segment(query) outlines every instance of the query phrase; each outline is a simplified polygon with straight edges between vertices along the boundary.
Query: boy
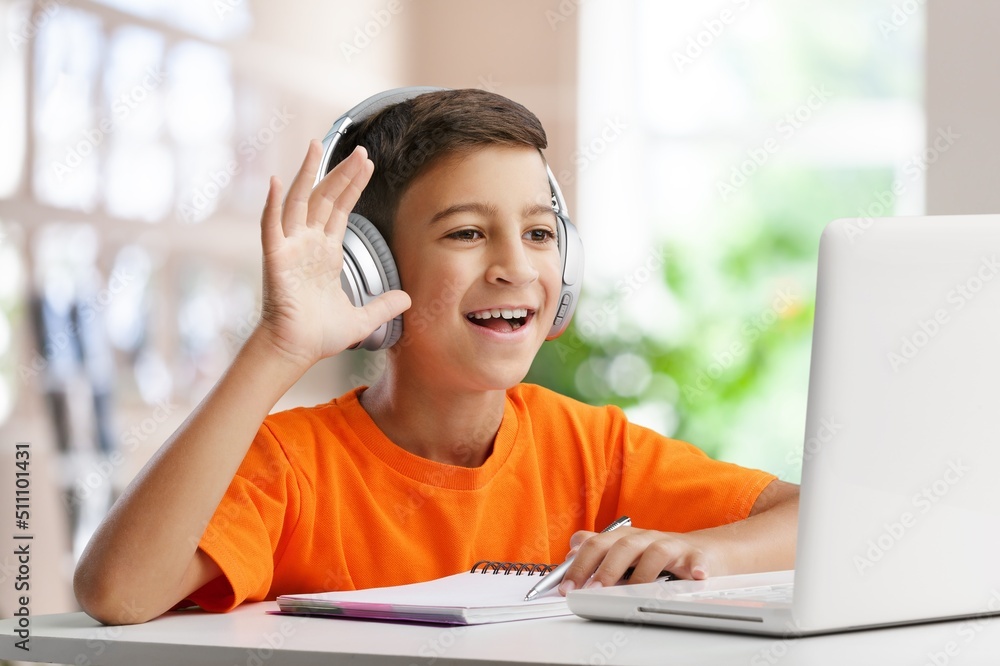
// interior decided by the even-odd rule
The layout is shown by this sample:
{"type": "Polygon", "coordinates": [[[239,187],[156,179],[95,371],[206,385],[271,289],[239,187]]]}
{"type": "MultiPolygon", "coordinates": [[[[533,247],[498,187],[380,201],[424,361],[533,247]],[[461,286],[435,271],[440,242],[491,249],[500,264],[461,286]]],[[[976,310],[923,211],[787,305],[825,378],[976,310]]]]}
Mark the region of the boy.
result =
{"type": "Polygon", "coordinates": [[[562,283],[556,225],[543,156],[546,135],[534,114],[499,95],[477,90],[428,92],[383,109],[349,130],[338,145],[337,166],[311,189],[320,160],[319,145],[313,141],[282,205],[282,184],[272,177],[261,221],[264,271],[260,322],[218,384],[126,489],[82,555],[73,583],[83,610],[104,623],[143,622],[187,600],[217,612],[280,594],[401,584],[456,573],[482,560],[560,563],[572,547],[578,556],[559,589],[564,594],[575,587],[615,584],[630,565],[636,567],[630,582],[647,582],[666,569],[686,578],[793,567],[798,489],[765,473],[711,460],[695,448],[628,423],[619,409],[586,406],[538,387],[520,384],[555,318],[562,283]],[[402,338],[387,351],[386,370],[371,387],[358,387],[328,404],[267,415],[281,395],[318,359],[338,354],[402,312],[402,338]],[[352,305],[339,284],[346,219],[353,209],[379,226],[395,258],[402,287],[359,309],[352,305]],[[592,535],[622,513],[637,526],[592,535]]]}

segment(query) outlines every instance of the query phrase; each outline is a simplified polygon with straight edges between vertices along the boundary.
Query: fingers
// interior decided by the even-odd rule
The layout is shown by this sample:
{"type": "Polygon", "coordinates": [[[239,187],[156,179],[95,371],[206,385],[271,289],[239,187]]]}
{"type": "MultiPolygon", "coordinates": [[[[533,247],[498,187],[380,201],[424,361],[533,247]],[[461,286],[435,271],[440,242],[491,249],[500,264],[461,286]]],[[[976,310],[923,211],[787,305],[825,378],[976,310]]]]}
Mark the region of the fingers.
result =
{"type": "Polygon", "coordinates": [[[381,295],[363,307],[370,317],[373,325],[371,330],[401,314],[411,306],[410,296],[403,290],[391,290],[381,295]]]}
{"type": "Polygon", "coordinates": [[[311,187],[321,163],[322,145],[315,139],[310,142],[303,162],[292,182],[283,205],[279,205],[281,187],[278,181],[277,198],[273,196],[274,183],[272,182],[262,222],[262,239],[265,234],[272,245],[277,241],[278,230],[288,237],[304,226],[320,227],[330,234],[346,223],[347,216],[356,204],[369,180],[375,166],[367,157],[367,150],[358,145],[353,152],[325,176],[316,187],[311,187]]]}
{"type": "Polygon", "coordinates": [[[603,587],[617,584],[629,567],[634,567],[629,583],[649,582],[658,578],[663,571],[669,571],[679,578],[702,579],[709,575],[709,566],[707,554],[689,536],[646,530],[637,530],[630,528],[628,533],[617,529],[615,533],[597,534],[580,545],[578,554],[559,588],[560,592],[564,594],[573,589],[603,587]]]}
{"type": "MultiPolygon", "coordinates": [[[[597,582],[610,585],[618,581],[641,551],[640,544],[636,543],[634,536],[642,532],[633,528],[621,528],[613,532],[596,534],[585,539],[580,545],[574,562],[567,571],[558,589],[564,594],[571,590],[587,586],[597,586],[592,578],[603,566],[602,577],[597,582]],[[624,555],[620,547],[615,555],[606,566],[605,562],[615,544],[628,541],[632,556],[630,560],[623,563],[624,555]],[[617,570],[617,577],[612,580],[608,580],[613,574],[617,570]]],[[[579,539],[579,535],[587,533],[576,532],[570,540],[579,539]]]]}
{"type": "Polygon", "coordinates": [[[282,186],[281,182],[276,176],[272,176],[269,182],[269,187],[261,219],[261,232],[262,246],[264,254],[268,254],[271,250],[275,249],[284,237],[281,224],[281,206],[282,186]]]}
{"type": "Polygon", "coordinates": [[[373,331],[386,322],[401,314],[411,306],[411,300],[408,294],[401,290],[391,290],[379,296],[369,303],[358,309],[361,314],[360,323],[362,333],[357,340],[362,340],[373,331]]]}
{"type": "MultiPolygon", "coordinates": [[[[345,196],[345,192],[365,167],[368,162],[366,149],[361,146],[356,146],[354,151],[327,173],[312,191],[310,196],[306,224],[310,226],[323,227],[327,222],[331,212],[338,201],[345,196]]],[[[348,213],[356,202],[364,185],[357,189],[348,209],[348,213]]]]}
{"type": "Polygon", "coordinates": [[[678,578],[698,580],[707,578],[709,569],[706,554],[686,541],[679,539],[661,539],[650,544],[639,559],[628,582],[633,583],[641,583],[650,582],[657,579],[663,571],[668,571],[678,578]]]}
{"type": "Polygon", "coordinates": [[[597,534],[596,532],[582,530],[576,532],[571,536],[570,543],[571,549],[576,549],[580,547],[584,541],[597,534]]]}
{"type": "Polygon", "coordinates": [[[321,155],[321,144],[313,138],[310,143],[304,160],[289,189],[282,214],[284,230],[286,236],[292,233],[305,222],[312,185],[319,166],[321,155]]]}
{"type": "MultiPolygon", "coordinates": [[[[342,237],[348,216],[355,206],[368,183],[374,170],[374,163],[365,156],[360,162],[358,170],[353,173],[334,202],[325,218],[325,233],[330,234],[339,233],[342,237]]],[[[351,157],[356,159],[355,155],[366,155],[363,147],[359,146],[351,157]]]]}

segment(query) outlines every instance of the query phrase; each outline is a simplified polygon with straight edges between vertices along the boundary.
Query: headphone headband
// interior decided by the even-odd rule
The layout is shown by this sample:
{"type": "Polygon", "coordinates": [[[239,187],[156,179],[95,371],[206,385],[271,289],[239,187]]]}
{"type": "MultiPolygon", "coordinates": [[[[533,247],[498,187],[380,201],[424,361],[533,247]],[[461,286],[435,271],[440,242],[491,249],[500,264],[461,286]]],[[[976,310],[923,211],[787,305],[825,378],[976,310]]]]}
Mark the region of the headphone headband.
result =
{"type": "MultiPolygon", "coordinates": [[[[348,128],[374,115],[381,110],[397,103],[409,100],[422,94],[449,90],[448,88],[425,86],[411,86],[392,89],[375,94],[351,108],[335,121],[323,140],[323,152],[320,168],[317,173],[313,187],[317,185],[322,178],[334,165],[330,163],[337,145],[348,128]]],[[[560,188],[548,164],[546,163],[547,176],[556,212],[568,216],[568,208],[560,188]]]]}
{"type": "Polygon", "coordinates": [[[334,122],[331,128],[323,140],[324,149],[320,167],[314,182],[314,187],[333,166],[330,162],[337,144],[349,127],[370,117],[388,106],[411,99],[425,93],[449,90],[445,88],[426,86],[412,86],[392,89],[378,93],[364,100],[350,109],[334,122]]]}

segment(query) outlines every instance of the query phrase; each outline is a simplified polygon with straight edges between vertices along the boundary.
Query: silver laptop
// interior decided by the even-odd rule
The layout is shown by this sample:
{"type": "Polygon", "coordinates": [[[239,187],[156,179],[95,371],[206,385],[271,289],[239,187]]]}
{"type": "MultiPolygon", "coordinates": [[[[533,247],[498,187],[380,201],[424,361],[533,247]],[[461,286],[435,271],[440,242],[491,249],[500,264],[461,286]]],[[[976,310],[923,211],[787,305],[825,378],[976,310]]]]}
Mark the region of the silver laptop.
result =
{"type": "Polygon", "coordinates": [[[807,635],[1000,613],[1000,274],[1000,215],[835,220],[827,226],[820,241],[817,294],[803,459],[796,569],[792,571],[643,584],[571,592],[567,599],[572,612],[588,618],[771,635],[807,635]]]}

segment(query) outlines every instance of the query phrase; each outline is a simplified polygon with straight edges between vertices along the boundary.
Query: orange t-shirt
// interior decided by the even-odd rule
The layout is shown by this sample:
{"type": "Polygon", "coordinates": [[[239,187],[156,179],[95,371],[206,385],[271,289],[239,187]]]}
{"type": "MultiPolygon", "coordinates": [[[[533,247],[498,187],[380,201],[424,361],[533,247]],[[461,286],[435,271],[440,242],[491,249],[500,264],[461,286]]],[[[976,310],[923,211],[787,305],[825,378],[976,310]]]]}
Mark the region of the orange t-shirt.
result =
{"type": "Polygon", "coordinates": [[[568,554],[570,536],[577,530],[599,530],[622,514],[632,517],[633,526],[680,533],[745,519],[762,489],[776,477],[770,474],[711,459],[695,447],[628,422],[620,408],[588,406],[538,386],[522,384],[508,390],[504,415],[489,458],[478,469],[442,464],[412,454],[393,444],[378,428],[357,400],[364,386],[324,405],[272,414],[263,424],[201,539],[198,546],[219,565],[224,574],[192,594],[189,599],[207,610],[227,611],[244,601],[274,599],[277,595],[397,585],[436,578],[466,570],[479,560],[558,563],[568,554]]]}

